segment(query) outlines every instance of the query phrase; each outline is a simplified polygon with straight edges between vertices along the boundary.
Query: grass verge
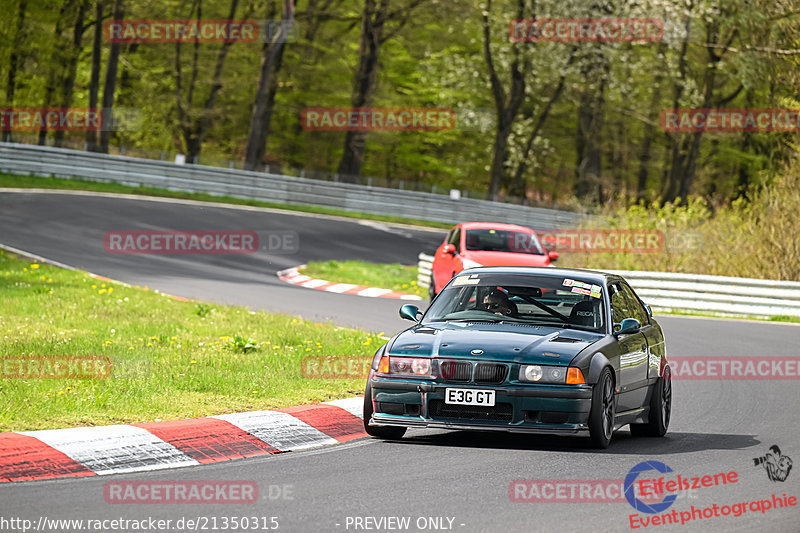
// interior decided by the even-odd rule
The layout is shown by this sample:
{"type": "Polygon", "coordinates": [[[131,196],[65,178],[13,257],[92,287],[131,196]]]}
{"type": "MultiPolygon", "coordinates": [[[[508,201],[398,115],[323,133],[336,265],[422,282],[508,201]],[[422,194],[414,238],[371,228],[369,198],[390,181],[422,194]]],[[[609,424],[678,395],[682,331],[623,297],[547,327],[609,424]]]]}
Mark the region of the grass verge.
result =
{"type": "Polygon", "coordinates": [[[278,209],[289,211],[330,215],[356,219],[373,220],[382,222],[404,224],[428,227],[449,229],[454,224],[393,216],[362,213],[310,205],[294,205],[225,196],[218,196],[202,193],[192,193],[149,187],[136,187],[112,183],[106,183],[75,179],[68,179],[31,176],[24,176],[0,173],[0,188],[36,188],[106,192],[193,200],[278,209]]]}
{"type": "Polygon", "coordinates": [[[382,341],[378,334],[313,323],[289,316],[251,311],[245,308],[174,300],[148,289],[100,281],[83,272],[66,270],[18,258],[0,249],[0,355],[4,377],[10,374],[5,362],[23,357],[108,356],[114,367],[113,375],[105,379],[0,379],[0,432],[178,419],[234,412],[278,408],[363,394],[364,379],[307,379],[301,373],[301,361],[308,356],[353,356],[370,358],[382,341]]]}
{"type": "Polygon", "coordinates": [[[355,284],[388,289],[418,295],[427,298],[427,291],[417,286],[417,265],[408,266],[397,263],[388,264],[374,263],[362,261],[332,261],[309,262],[301,272],[309,276],[333,282],[355,284]]]}

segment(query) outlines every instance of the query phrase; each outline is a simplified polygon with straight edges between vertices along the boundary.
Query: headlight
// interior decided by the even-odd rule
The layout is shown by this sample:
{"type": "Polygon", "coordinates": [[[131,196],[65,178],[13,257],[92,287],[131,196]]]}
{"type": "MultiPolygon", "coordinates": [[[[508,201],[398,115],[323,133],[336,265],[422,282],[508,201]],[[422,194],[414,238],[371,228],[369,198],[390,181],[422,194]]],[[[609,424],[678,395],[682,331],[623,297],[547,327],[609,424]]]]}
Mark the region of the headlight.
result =
{"type": "Polygon", "coordinates": [[[381,360],[378,372],[383,374],[412,376],[431,377],[431,360],[427,358],[397,357],[384,355],[381,360]]]}
{"type": "Polygon", "coordinates": [[[465,270],[473,268],[482,267],[483,265],[475,261],[468,259],[464,258],[463,260],[462,258],[462,264],[465,270]]]}
{"type": "Polygon", "coordinates": [[[542,383],[553,383],[564,384],[566,380],[567,368],[558,366],[532,365],[521,365],[519,373],[519,380],[524,381],[542,383]]]}

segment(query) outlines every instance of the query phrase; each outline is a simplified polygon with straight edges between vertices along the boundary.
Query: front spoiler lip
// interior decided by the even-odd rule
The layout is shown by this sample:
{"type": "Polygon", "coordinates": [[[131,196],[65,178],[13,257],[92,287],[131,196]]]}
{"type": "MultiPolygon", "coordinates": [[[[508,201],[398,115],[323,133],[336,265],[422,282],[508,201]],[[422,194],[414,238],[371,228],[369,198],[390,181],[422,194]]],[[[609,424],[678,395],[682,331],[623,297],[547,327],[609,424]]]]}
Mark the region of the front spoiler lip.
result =
{"type": "Polygon", "coordinates": [[[545,427],[515,426],[495,426],[472,424],[461,422],[449,422],[429,420],[400,420],[384,417],[374,413],[369,422],[370,425],[391,426],[425,429],[463,430],[480,431],[498,431],[512,433],[532,433],[571,436],[589,434],[588,426],[582,425],[572,425],[572,427],[555,427],[551,428],[545,427]]]}
{"type": "Polygon", "coordinates": [[[575,387],[570,389],[542,387],[517,387],[500,384],[498,385],[466,383],[415,382],[387,379],[373,378],[369,381],[373,389],[395,390],[421,392],[444,392],[444,388],[457,388],[492,389],[497,391],[500,395],[518,397],[558,398],[569,399],[592,399],[592,385],[577,385],[565,387],[575,387]]]}

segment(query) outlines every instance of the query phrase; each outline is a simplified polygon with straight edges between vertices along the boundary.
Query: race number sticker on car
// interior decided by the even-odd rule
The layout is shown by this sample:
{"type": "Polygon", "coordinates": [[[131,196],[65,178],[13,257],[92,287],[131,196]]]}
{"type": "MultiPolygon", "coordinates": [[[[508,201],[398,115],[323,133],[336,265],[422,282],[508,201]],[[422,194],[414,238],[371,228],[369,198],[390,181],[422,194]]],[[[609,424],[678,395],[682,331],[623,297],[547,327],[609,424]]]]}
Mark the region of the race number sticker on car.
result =
{"type": "Polygon", "coordinates": [[[475,278],[471,279],[467,276],[463,276],[455,279],[452,284],[453,286],[468,285],[476,285],[479,283],[479,279],[475,278]]]}
{"type": "Polygon", "coordinates": [[[495,406],[495,390],[489,390],[463,389],[451,388],[447,388],[445,392],[445,404],[451,404],[464,405],[491,406],[495,406]]]}
{"type": "Polygon", "coordinates": [[[589,295],[595,298],[600,298],[602,286],[564,278],[563,285],[568,287],[572,287],[571,292],[580,294],[589,295]]]}

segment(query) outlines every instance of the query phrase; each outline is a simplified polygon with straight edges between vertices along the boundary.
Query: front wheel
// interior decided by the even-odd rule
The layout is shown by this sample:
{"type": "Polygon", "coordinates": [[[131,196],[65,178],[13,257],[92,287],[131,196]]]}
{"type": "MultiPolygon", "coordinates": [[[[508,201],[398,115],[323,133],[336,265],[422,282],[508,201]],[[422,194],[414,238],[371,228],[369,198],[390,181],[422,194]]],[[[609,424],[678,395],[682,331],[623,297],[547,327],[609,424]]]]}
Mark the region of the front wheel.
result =
{"type": "Polygon", "coordinates": [[[593,447],[601,449],[605,449],[609,446],[614,428],[615,408],[615,403],[614,386],[612,374],[610,368],[605,368],[601,373],[598,380],[593,389],[589,420],[590,441],[593,447]]]}
{"type": "Polygon", "coordinates": [[[382,439],[401,439],[408,428],[395,426],[382,426],[370,425],[369,422],[373,414],[372,396],[371,385],[368,384],[365,391],[363,413],[363,422],[366,433],[374,437],[382,439]]]}
{"type": "Polygon", "coordinates": [[[671,415],[671,404],[672,400],[671,383],[671,373],[668,366],[663,377],[658,379],[651,397],[648,422],[645,424],[630,424],[630,430],[632,435],[638,437],[663,437],[667,432],[671,415]]]}

